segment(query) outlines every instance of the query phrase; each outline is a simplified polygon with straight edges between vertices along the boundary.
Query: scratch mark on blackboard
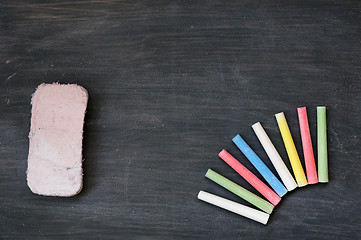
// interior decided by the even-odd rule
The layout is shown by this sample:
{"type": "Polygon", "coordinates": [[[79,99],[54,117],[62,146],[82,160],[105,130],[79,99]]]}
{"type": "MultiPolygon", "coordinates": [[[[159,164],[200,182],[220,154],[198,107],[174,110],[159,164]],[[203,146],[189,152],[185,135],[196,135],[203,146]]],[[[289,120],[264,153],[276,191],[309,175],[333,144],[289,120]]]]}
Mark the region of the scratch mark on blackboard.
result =
{"type": "Polygon", "coordinates": [[[339,139],[338,133],[332,128],[329,128],[330,132],[332,132],[333,137],[334,136],[337,143],[338,148],[341,150],[343,150],[343,145],[339,139]]]}
{"type": "Polygon", "coordinates": [[[221,81],[224,82],[223,66],[222,62],[219,56],[218,57],[218,71],[221,78],[221,81]]]}
{"type": "Polygon", "coordinates": [[[124,179],[124,198],[127,202],[128,198],[128,179],[126,176],[124,179]]]}
{"type": "Polygon", "coordinates": [[[17,74],[15,73],[11,75],[6,79],[9,80],[17,74]]]}

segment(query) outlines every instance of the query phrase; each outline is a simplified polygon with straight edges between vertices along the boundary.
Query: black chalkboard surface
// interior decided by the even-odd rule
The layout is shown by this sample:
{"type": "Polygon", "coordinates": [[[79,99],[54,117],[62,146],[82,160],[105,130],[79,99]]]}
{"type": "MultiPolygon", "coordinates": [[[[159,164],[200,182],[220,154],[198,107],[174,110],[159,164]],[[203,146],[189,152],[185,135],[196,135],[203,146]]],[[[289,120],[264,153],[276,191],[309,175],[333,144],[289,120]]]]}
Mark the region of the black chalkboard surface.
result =
{"type": "Polygon", "coordinates": [[[361,1],[84,1],[75,1],[4,1],[0,3],[0,233],[0,239],[335,239],[360,239],[361,213],[360,155],[361,99],[361,1]],[[257,176],[261,177],[233,144],[231,140],[238,132],[271,169],[275,171],[250,126],[257,121],[261,122],[290,169],[290,164],[273,114],[285,112],[299,155],[303,158],[296,108],[307,105],[314,149],[316,149],[316,109],[318,105],[327,105],[329,170],[330,182],[300,188],[286,195],[271,215],[269,223],[265,226],[197,200],[196,196],[201,189],[244,204],[250,205],[204,177],[206,170],[211,168],[255,193],[253,188],[217,157],[223,147],[236,157],[257,176]],[[79,195],[69,198],[44,197],[32,194],[26,184],[26,175],[32,92],[43,82],[76,83],[86,88],[90,97],[85,121],[84,138],[84,189],[79,195]]]}

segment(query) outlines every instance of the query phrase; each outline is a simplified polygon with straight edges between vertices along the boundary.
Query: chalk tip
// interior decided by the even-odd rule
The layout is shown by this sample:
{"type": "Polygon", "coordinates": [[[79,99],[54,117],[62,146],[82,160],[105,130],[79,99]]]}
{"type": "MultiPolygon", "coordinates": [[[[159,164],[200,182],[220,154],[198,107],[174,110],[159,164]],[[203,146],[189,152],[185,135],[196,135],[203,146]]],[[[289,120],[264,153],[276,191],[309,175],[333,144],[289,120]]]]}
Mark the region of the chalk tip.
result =
{"type": "Polygon", "coordinates": [[[234,137],[233,138],[232,140],[233,142],[241,138],[239,134],[238,134],[234,137]]]}
{"type": "Polygon", "coordinates": [[[274,206],[276,206],[282,199],[283,198],[279,197],[274,199],[273,200],[271,204],[274,206]]]}
{"type": "Polygon", "coordinates": [[[205,176],[207,177],[213,170],[209,168],[206,173],[205,176]]]}
{"type": "Polygon", "coordinates": [[[265,226],[268,222],[270,215],[268,215],[267,218],[266,218],[264,223],[263,223],[265,226]]]}
{"type": "Polygon", "coordinates": [[[298,182],[297,185],[298,183],[298,187],[303,187],[308,185],[308,183],[306,182],[298,182]]]}
{"type": "Polygon", "coordinates": [[[317,106],[317,109],[325,109],[327,107],[325,106],[317,106]]]}
{"type": "Polygon", "coordinates": [[[298,113],[300,113],[304,111],[306,111],[306,107],[302,106],[304,107],[298,107],[297,109],[298,113]]]}
{"type": "Polygon", "coordinates": [[[290,192],[297,188],[298,186],[299,185],[295,184],[291,186],[288,186],[287,188],[288,192],[290,192]]]}
{"type": "Polygon", "coordinates": [[[328,178],[327,180],[325,179],[319,179],[319,183],[328,183],[329,182],[328,178]]]}
{"type": "Polygon", "coordinates": [[[285,194],[287,194],[288,191],[287,188],[284,188],[284,190],[280,192],[280,191],[276,193],[282,198],[285,194]]]}
{"type": "Polygon", "coordinates": [[[224,149],[220,152],[219,152],[218,156],[220,157],[228,152],[224,149]]]}
{"type": "Polygon", "coordinates": [[[275,116],[277,119],[281,118],[285,118],[284,112],[279,112],[281,113],[276,113],[275,116]]]}
{"type": "Polygon", "coordinates": [[[261,123],[259,122],[257,122],[253,124],[252,127],[253,128],[259,126],[261,126],[261,123]]]}
{"type": "Polygon", "coordinates": [[[317,178],[315,179],[308,178],[308,184],[317,184],[318,183],[318,179],[317,178]]]}
{"type": "Polygon", "coordinates": [[[201,192],[200,190],[197,196],[198,199],[201,199],[201,197],[205,192],[201,190],[201,192]]]}

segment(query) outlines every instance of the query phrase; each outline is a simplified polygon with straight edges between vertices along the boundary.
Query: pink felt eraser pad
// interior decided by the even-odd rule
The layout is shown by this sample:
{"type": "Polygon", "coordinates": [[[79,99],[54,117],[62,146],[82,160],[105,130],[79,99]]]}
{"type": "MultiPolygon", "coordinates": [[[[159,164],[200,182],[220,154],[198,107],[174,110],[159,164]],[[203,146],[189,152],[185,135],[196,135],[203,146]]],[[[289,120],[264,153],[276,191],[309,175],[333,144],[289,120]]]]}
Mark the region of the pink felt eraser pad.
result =
{"type": "Polygon", "coordinates": [[[29,136],[29,149],[27,175],[27,183],[32,192],[39,195],[69,197],[75,195],[81,191],[83,184],[82,155],[83,124],[88,98],[88,93],[83,87],[73,84],[40,84],[32,97],[32,107],[31,124],[29,136]]]}

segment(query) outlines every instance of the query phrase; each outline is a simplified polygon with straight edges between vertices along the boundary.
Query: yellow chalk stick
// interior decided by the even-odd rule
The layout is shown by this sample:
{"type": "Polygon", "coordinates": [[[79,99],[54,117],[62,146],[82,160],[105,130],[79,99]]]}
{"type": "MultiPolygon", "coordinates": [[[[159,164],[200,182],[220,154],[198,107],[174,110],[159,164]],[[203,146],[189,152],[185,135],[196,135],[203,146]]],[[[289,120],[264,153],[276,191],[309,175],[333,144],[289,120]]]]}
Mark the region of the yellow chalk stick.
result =
{"type": "Polygon", "coordinates": [[[280,113],[276,114],[275,115],[276,119],[281,133],[286,150],[293,170],[297,183],[299,187],[305,186],[308,184],[307,181],[301,162],[294,143],[293,139],[286,120],[285,116],[283,112],[280,113]]]}

